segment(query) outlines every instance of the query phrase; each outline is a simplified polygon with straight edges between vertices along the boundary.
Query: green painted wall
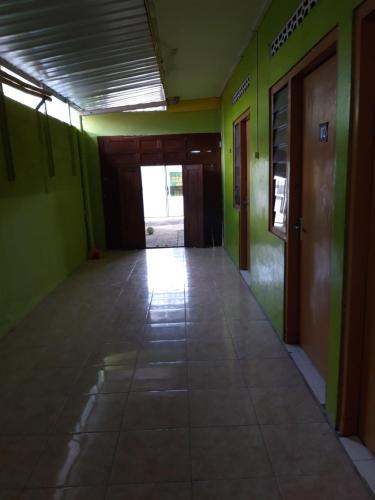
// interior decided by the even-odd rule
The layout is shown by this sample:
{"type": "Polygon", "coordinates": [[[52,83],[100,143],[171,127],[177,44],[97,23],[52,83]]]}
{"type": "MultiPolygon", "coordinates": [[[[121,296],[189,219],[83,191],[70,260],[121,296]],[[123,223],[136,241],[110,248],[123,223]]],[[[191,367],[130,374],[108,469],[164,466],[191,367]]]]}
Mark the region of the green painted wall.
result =
{"type": "Polygon", "coordinates": [[[37,112],[11,100],[7,100],[6,105],[16,178],[14,182],[8,182],[3,147],[0,142],[0,337],[13,327],[39,301],[86,258],[86,237],[81,186],[78,163],[77,136],[81,132],[75,131],[75,145],[74,156],[77,168],[77,175],[72,175],[73,165],[67,125],[56,120],[50,119],[51,136],[56,175],[52,177],[48,176],[47,150],[38,125],[37,112]]]}
{"type": "Polygon", "coordinates": [[[232,130],[233,122],[241,113],[250,107],[251,121],[250,209],[251,245],[251,260],[250,285],[280,335],[283,329],[284,276],[284,243],[268,232],[269,133],[269,109],[268,94],[270,87],[289,71],[321,38],[338,25],[339,32],[338,51],[337,149],[336,154],[333,239],[332,244],[331,319],[329,345],[329,372],[327,382],[327,407],[332,419],[337,415],[339,365],[341,326],[346,182],[348,159],[348,141],[350,112],[352,31],[353,9],[359,4],[360,0],[320,0],[302,24],[273,58],[269,56],[269,44],[299,4],[299,0],[274,0],[271,5],[259,28],[258,39],[259,50],[258,99],[257,90],[256,37],[252,40],[226,86],[223,97],[222,114],[223,158],[225,185],[224,196],[225,218],[225,245],[234,262],[238,262],[239,219],[237,211],[233,209],[233,191],[232,130]],[[248,73],[251,78],[250,88],[234,106],[231,102],[231,97],[248,73]],[[258,149],[260,158],[255,160],[254,154],[258,149]],[[257,111],[259,128],[257,132],[257,111]]]}
{"type": "Polygon", "coordinates": [[[182,112],[156,112],[112,113],[83,117],[83,127],[85,131],[85,152],[87,164],[88,178],[95,243],[101,247],[105,247],[105,232],[103,210],[99,155],[98,156],[97,136],[141,135],[220,132],[220,110],[204,110],[206,111],[182,112]]]}

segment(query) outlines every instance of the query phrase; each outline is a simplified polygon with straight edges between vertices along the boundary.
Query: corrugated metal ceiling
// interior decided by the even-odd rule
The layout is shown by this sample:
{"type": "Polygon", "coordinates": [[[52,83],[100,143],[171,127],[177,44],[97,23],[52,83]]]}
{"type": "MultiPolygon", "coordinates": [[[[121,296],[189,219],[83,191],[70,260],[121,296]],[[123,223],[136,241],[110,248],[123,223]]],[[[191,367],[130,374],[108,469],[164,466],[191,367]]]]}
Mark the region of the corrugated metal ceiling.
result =
{"type": "Polygon", "coordinates": [[[145,7],[143,0],[5,0],[0,3],[0,57],[46,85],[86,111],[165,100],[164,92],[145,7]]]}

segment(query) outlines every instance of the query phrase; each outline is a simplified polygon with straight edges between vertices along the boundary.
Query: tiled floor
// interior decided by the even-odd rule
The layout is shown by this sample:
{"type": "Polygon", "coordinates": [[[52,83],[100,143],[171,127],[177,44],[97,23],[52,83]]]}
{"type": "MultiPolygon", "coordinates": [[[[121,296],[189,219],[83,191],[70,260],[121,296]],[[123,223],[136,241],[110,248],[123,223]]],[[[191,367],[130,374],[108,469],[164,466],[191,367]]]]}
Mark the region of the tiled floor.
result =
{"type": "Polygon", "coordinates": [[[165,248],[184,247],[184,221],[183,217],[169,217],[167,218],[151,218],[145,219],[146,237],[146,248],[165,248]],[[154,231],[151,235],[147,233],[147,228],[152,227],[154,231]]]}
{"type": "Polygon", "coordinates": [[[163,249],[114,254],[100,261],[89,262],[60,286],[0,344],[0,499],[35,500],[324,500],[363,500],[371,497],[310,393],[295,366],[238,273],[221,249],[163,249]]]}

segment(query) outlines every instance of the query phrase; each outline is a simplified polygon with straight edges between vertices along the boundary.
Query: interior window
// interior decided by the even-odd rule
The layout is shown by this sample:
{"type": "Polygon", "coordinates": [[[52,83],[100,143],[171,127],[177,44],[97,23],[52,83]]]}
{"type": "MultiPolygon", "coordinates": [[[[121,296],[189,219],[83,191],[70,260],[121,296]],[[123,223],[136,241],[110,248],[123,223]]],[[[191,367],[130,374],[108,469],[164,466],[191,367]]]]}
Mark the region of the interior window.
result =
{"type": "Polygon", "coordinates": [[[270,190],[271,194],[270,227],[271,231],[284,238],[286,237],[288,196],[288,85],[272,95],[272,134],[271,161],[270,190]]]}

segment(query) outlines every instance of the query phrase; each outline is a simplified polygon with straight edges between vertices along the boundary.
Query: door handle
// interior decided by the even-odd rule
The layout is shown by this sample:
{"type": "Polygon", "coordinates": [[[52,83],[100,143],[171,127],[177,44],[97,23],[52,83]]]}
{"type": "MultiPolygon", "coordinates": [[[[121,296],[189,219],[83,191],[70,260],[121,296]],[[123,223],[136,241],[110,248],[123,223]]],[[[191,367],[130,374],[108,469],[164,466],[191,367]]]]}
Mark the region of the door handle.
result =
{"type": "Polygon", "coordinates": [[[303,226],[303,218],[301,217],[300,216],[297,223],[294,227],[299,233],[299,238],[301,242],[303,239],[303,233],[307,232],[303,226]]]}

